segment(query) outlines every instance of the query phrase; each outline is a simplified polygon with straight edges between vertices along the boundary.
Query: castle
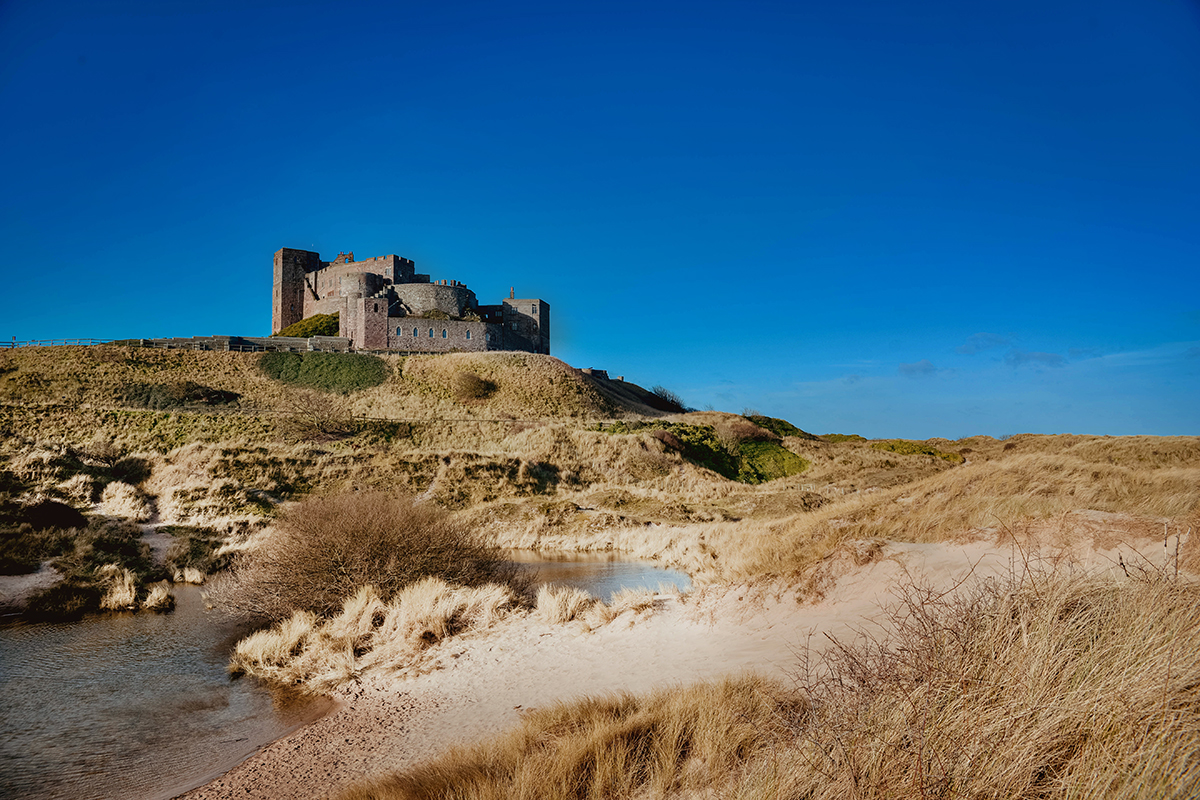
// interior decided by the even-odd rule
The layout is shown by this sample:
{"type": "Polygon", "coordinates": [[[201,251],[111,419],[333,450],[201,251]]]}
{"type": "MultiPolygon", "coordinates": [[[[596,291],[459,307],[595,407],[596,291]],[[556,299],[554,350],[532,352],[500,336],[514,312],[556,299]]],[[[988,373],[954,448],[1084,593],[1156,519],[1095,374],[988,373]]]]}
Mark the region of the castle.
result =
{"type": "Polygon", "coordinates": [[[429,275],[416,273],[414,261],[390,254],[357,261],[352,253],[341,253],[331,262],[322,261],[318,253],[283,247],[274,254],[272,329],[273,334],[315,314],[339,313],[339,336],[349,339],[356,350],[387,350],[420,353],[508,350],[550,354],[550,308],[542,299],[509,297],[496,305],[479,305],[474,293],[461,282],[450,280],[431,281],[429,275]]]}

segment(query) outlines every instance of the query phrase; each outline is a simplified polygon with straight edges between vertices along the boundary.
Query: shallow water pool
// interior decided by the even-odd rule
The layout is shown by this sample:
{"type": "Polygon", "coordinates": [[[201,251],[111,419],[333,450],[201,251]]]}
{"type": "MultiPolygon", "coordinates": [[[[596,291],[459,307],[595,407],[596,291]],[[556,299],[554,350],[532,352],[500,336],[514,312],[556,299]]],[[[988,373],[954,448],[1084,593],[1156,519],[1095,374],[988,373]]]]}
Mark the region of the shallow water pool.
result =
{"type": "Polygon", "coordinates": [[[284,697],[249,679],[231,680],[225,671],[232,645],[245,629],[205,609],[198,587],[176,585],[177,611],[166,615],[147,613],[89,617],[74,623],[22,625],[0,629],[0,798],[169,798],[221,775],[261,746],[326,713],[329,701],[284,697]]]}
{"type": "Polygon", "coordinates": [[[614,594],[624,588],[657,590],[660,586],[675,588],[685,591],[691,588],[691,578],[684,572],[665,568],[655,562],[631,560],[619,553],[561,553],[527,550],[508,550],[505,557],[519,565],[521,569],[536,573],[535,581],[539,584],[554,584],[583,589],[595,597],[608,602],[614,594]]]}

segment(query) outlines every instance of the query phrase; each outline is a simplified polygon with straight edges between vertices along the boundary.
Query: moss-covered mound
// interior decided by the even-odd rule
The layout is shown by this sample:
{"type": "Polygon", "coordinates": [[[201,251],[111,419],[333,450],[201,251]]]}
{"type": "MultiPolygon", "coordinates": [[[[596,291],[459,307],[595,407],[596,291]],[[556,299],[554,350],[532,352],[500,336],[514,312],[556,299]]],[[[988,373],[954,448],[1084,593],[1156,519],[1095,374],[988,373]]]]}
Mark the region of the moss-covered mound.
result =
{"type": "Polygon", "coordinates": [[[329,314],[316,314],[291,325],[272,335],[282,337],[295,337],[308,338],[314,336],[337,336],[339,331],[339,313],[329,314]]]}

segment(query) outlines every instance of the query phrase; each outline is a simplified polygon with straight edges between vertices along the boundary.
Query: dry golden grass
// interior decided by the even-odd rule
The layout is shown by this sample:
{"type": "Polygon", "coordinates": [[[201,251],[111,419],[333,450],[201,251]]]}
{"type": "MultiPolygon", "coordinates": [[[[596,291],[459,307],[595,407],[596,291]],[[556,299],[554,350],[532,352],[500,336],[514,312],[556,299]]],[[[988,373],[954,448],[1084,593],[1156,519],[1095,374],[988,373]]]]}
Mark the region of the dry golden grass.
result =
{"type": "Polygon", "coordinates": [[[160,613],[164,613],[173,609],[175,605],[175,598],[170,588],[170,583],[164,580],[150,585],[147,596],[143,601],[143,608],[160,613]]]}
{"type": "Polygon", "coordinates": [[[123,568],[115,564],[108,564],[99,568],[96,572],[97,583],[101,586],[103,593],[100,602],[100,608],[104,610],[132,610],[137,608],[137,581],[135,575],[128,569],[123,568]]]}
{"type": "Polygon", "coordinates": [[[150,519],[153,513],[153,509],[149,500],[145,494],[136,487],[120,481],[115,481],[108,484],[102,492],[99,508],[100,512],[106,515],[131,520],[137,522],[144,522],[150,519]]]}
{"type": "Polygon", "coordinates": [[[456,750],[403,774],[378,779],[343,794],[344,800],[465,800],[479,798],[813,798],[971,797],[976,798],[1191,798],[1200,787],[1200,625],[1200,585],[1159,572],[1151,580],[1114,582],[1080,575],[1043,575],[975,586],[950,598],[912,587],[894,613],[889,631],[855,643],[839,643],[823,658],[800,655],[791,688],[748,677],[666,691],[645,697],[596,698],[533,712],[516,731],[482,746],[456,750]]]}
{"type": "Polygon", "coordinates": [[[341,612],[326,621],[309,612],[298,612],[270,629],[259,631],[238,642],[230,664],[230,672],[251,674],[259,678],[317,693],[332,690],[368,670],[411,676],[426,671],[437,654],[435,647],[450,636],[491,629],[516,607],[516,598],[510,588],[493,584],[470,588],[454,587],[436,578],[427,578],[405,587],[388,603],[369,585],[345,601],[341,612]]]}
{"type": "Polygon", "coordinates": [[[436,798],[476,798],[494,800],[565,800],[586,797],[626,798],[671,796],[677,793],[722,786],[743,763],[764,754],[759,752],[784,736],[792,698],[781,689],[758,678],[746,677],[659,693],[642,698],[625,695],[593,699],[531,712],[517,731],[475,750],[460,749],[417,770],[355,789],[343,795],[343,800],[394,798],[429,800],[436,798]]]}

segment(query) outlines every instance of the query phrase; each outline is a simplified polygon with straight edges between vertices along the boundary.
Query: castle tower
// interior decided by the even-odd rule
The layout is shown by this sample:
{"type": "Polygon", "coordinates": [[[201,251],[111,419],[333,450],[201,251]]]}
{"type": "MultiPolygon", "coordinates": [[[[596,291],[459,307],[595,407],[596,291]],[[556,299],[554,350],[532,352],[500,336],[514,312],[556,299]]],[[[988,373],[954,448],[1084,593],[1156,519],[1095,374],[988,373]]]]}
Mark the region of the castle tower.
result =
{"type": "Polygon", "coordinates": [[[319,253],[287,248],[282,248],[274,254],[272,310],[272,333],[277,333],[281,330],[303,319],[305,315],[305,275],[320,268],[319,253]]]}

